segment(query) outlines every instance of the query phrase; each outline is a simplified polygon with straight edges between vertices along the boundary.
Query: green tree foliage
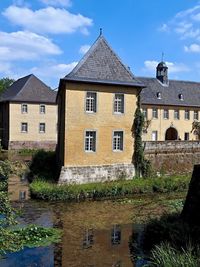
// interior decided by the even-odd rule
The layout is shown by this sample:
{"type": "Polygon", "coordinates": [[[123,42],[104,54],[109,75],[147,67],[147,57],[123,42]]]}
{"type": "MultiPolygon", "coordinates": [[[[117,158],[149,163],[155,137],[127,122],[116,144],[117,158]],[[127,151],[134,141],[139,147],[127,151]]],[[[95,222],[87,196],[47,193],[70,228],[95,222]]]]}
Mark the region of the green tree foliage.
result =
{"type": "Polygon", "coordinates": [[[191,133],[194,132],[194,133],[198,138],[199,141],[200,139],[200,122],[196,120],[194,122],[193,120],[191,133]]]}
{"type": "Polygon", "coordinates": [[[7,77],[5,78],[0,79],[0,94],[2,94],[8,87],[12,85],[15,80],[13,79],[11,79],[7,77]]]}
{"type": "Polygon", "coordinates": [[[134,122],[133,126],[134,146],[134,159],[133,159],[135,167],[137,177],[143,176],[145,177],[149,176],[150,168],[150,162],[144,158],[144,149],[142,141],[142,132],[144,125],[145,119],[144,121],[144,116],[141,110],[140,100],[140,96],[138,96],[137,108],[135,114],[134,122]]]}

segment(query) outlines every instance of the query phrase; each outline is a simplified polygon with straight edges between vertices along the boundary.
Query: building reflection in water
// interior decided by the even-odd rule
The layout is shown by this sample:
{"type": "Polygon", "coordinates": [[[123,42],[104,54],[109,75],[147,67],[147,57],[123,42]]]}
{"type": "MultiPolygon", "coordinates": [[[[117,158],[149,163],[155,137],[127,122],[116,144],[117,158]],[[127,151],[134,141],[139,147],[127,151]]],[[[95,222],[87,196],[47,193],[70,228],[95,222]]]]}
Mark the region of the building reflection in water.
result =
{"type": "Polygon", "coordinates": [[[114,225],[113,229],[112,230],[111,237],[111,241],[112,245],[119,245],[121,241],[121,230],[119,225],[114,225]]]}
{"type": "Polygon", "coordinates": [[[71,227],[71,230],[66,220],[63,220],[63,228],[64,232],[62,246],[62,267],[103,267],[133,267],[133,264],[131,260],[129,248],[129,238],[132,233],[132,224],[126,225],[120,225],[116,224],[110,227],[110,229],[97,229],[89,228],[83,231],[82,227],[71,227]]]}
{"type": "Polygon", "coordinates": [[[12,201],[21,201],[28,200],[29,198],[29,184],[25,176],[21,177],[14,175],[13,175],[9,177],[8,182],[8,187],[9,199],[12,201]]]}
{"type": "Polygon", "coordinates": [[[84,235],[83,244],[83,248],[86,249],[91,247],[94,243],[94,238],[93,229],[87,229],[84,235]]]}

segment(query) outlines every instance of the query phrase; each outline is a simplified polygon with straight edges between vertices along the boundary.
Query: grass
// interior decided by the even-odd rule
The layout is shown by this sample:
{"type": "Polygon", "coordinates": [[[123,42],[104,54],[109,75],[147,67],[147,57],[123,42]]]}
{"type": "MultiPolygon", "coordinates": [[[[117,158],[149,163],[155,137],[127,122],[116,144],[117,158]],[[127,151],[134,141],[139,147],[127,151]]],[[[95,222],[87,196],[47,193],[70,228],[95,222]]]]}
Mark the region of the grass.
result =
{"type": "Polygon", "coordinates": [[[131,180],[123,180],[110,182],[100,183],[95,183],[79,185],[66,185],[59,185],[55,183],[46,181],[42,179],[35,179],[30,185],[31,197],[44,200],[57,201],[83,200],[87,198],[95,200],[96,199],[129,196],[136,194],[157,193],[182,192],[188,189],[190,177],[189,175],[187,176],[178,176],[160,177],[144,179],[145,178],[135,178],[131,180]]]}
{"type": "Polygon", "coordinates": [[[173,248],[170,244],[166,243],[162,243],[160,246],[156,246],[153,250],[152,253],[151,262],[148,266],[161,267],[199,267],[200,265],[200,253],[199,248],[195,253],[193,248],[189,246],[187,249],[183,249],[179,250],[173,248]]]}

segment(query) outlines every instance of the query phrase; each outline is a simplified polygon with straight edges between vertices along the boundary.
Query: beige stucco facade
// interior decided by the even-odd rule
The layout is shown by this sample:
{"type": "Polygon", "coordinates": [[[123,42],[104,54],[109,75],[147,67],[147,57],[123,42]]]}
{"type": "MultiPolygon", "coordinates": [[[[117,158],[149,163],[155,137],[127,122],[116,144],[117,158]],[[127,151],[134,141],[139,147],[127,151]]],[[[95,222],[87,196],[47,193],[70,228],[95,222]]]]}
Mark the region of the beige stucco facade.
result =
{"type": "Polygon", "coordinates": [[[177,132],[177,139],[180,140],[196,140],[196,136],[193,132],[191,133],[192,128],[192,124],[195,118],[194,115],[194,111],[198,112],[198,116],[200,116],[200,109],[198,108],[193,107],[175,106],[166,106],[146,105],[142,105],[142,109],[147,111],[147,117],[146,119],[150,121],[150,124],[148,128],[146,133],[143,133],[143,141],[165,141],[166,139],[166,133],[169,128],[174,128],[177,132]],[[153,108],[157,108],[157,112],[158,114],[157,118],[153,118],[153,108]],[[174,114],[175,109],[179,111],[179,119],[175,119],[174,114]],[[169,118],[168,119],[164,118],[164,110],[168,110],[169,114],[169,118]],[[189,112],[189,119],[185,117],[185,112],[189,112]],[[157,140],[153,140],[155,139],[155,135],[157,135],[157,140]]]}
{"type": "Polygon", "coordinates": [[[66,103],[65,110],[65,131],[64,141],[65,145],[64,160],[64,166],[73,166],[77,165],[81,166],[88,165],[103,165],[119,163],[131,163],[133,154],[133,139],[131,130],[133,123],[134,115],[136,107],[137,89],[120,86],[93,85],[89,84],[67,83],[65,90],[66,90],[65,99],[66,103]],[[88,91],[93,91],[97,92],[97,112],[90,114],[85,111],[85,106],[86,92],[88,91]],[[96,152],[86,152],[84,148],[85,136],[85,132],[88,130],[92,130],[96,131],[96,152]],[[113,131],[118,131],[116,130],[124,131],[124,147],[123,151],[113,152],[112,145],[113,131]],[[114,114],[113,110],[114,96],[115,93],[124,93],[124,101],[125,107],[124,114],[114,114]]]}
{"type": "Polygon", "coordinates": [[[129,176],[133,178],[133,171],[134,167],[132,163],[132,159],[134,150],[134,140],[132,134],[132,127],[134,118],[134,114],[136,109],[137,95],[139,91],[137,87],[131,87],[114,85],[92,84],[70,82],[66,82],[58,94],[59,120],[58,123],[59,132],[58,143],[58,158],[60,165],[68,173],[60,174],[64,177],[72,177],[78,180],[77,182],[85,182],[96,181],[97,176],[101,177],[101,181],[112,178],[121,172],[121,177],[126,175],[127,168],[129,168],[129,176]],[[87,92],[96,92],[97,100],[97,110],[93,113],[86,112],[86,96],[87,92]],[[85,145],[86,131],[96,131],[96,151],[85,151],[85,145]],[[114,114],[114,96],[119,93],[124,95],[124,114],[114,114]],[[119,131],[123,132],[123,151],[113,151],[113,135],[114,131],[119,131]],[[115,174],[111,175],[113,168],[115,168],[115,174]],[[84,175],[91,180],[85,181],[84,175]],[[87,172],[91,168],[91,175],[87,172]]]}
{"type": "Polygon", "coordinates": [[[6,136],[6,141],[4,135],[2,142],[6,148],[48,148],[55,148],[57,141],[57,104],[29,103],[16,103],[8,102],[6,103],[2,103],[1,105],[7,106],[8,116],[3,118],[3,123],[9,125],[8,133],[6,136]],[[27,131],[22,131],[22,123],[27,123],[27,131]],[[22,106],[23,104],[27,105],[27,112],[22,113],[22,106]],[[40,110],[40,106],[41,104],[45,106],[45,112],[41,113],[40,110]],[[40,123],[43,123],[45,128],[43,131],[40,131],[40,123]]]}

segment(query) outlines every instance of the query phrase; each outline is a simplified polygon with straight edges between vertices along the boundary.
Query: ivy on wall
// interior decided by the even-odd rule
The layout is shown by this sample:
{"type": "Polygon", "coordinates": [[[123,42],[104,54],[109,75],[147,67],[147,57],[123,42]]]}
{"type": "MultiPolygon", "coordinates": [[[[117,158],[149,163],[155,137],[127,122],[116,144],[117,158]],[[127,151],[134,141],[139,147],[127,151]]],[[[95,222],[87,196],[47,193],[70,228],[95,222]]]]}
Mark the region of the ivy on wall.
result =
{"type": "Polygon", "coordinates": [[[140,176],[147,177],[151,174],[150,173],[151,165],[149,160],[146,160],[144,154],[144,147],[142,141],[142,133],[144,126],[145,121],[144,116],[141,110],[140,98],[140,94],[138,97],[137,104],[137,106],[134,118],[133,128],[134,146],[134,154],[133,159],[135,167],[136,177],[142,177],[140,176]]]}

